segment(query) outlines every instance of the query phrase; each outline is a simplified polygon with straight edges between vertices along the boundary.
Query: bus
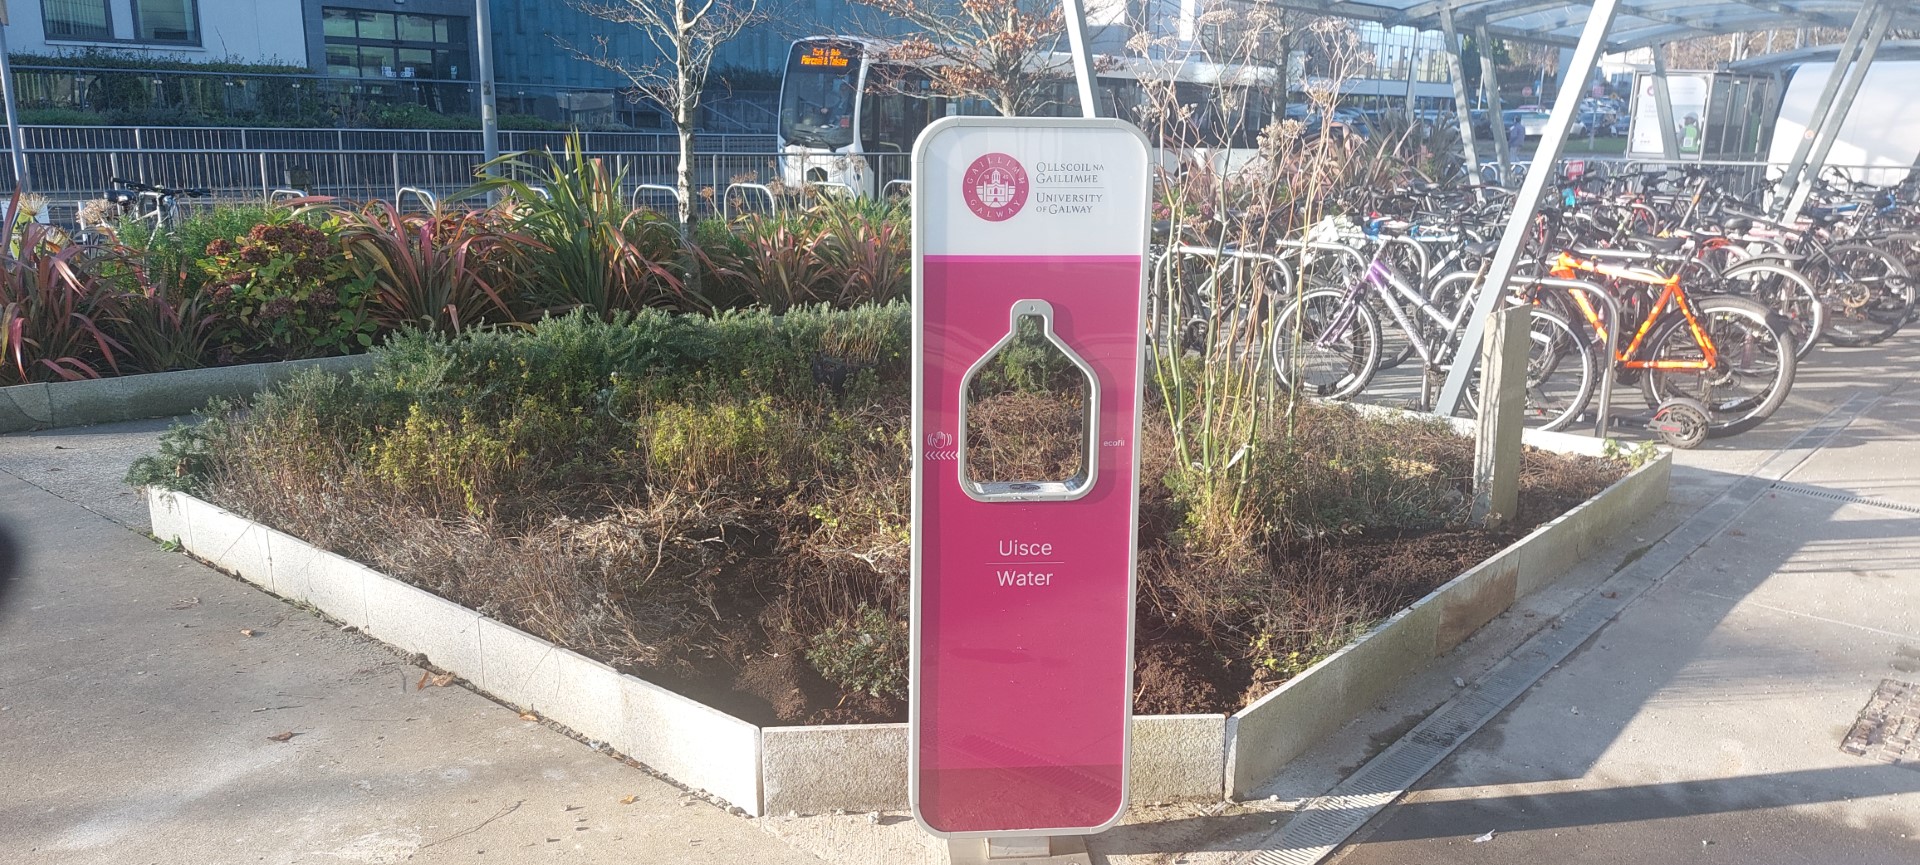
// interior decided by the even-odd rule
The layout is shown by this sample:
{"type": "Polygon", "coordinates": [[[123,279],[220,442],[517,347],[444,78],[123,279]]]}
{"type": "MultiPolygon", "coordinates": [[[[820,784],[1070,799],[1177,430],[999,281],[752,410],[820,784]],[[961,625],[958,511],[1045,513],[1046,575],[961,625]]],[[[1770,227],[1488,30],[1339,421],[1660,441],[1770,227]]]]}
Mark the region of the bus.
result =
{"type": "MultiPolygon", "coordinates": [[[[779,102],[778,141],[781,182],[789,186],[818,185],[842,187],[859,196],[877,197],[910,176],[909,156],[917,136],[934,120],[948,115],[993,115],[997,113],[985,100],[951,97],[935,92],[928,68],[887,58],[890,42],[844,36],[802,38],[793,44],[784,72],[779,102]]],[[[1257,147],[1257,135],[1284,107],[1272,92],[1280,77],[1271,68],[1211,63],[1200,59],[1105,58],[1095,84],[1102,116],[1122,118],[1141,127],[1169,159],[1205,150],[1201,155],[1237,164],[1257,147]],[[1145,82],[1172,82],[1171,96],[1180,111],[1154,112],[1145,82]]],[[[1045,116],[1078,116],[1076,85],[1069,77],[1053,84],[1055,90],[1036,113],[1045,116]]]]}

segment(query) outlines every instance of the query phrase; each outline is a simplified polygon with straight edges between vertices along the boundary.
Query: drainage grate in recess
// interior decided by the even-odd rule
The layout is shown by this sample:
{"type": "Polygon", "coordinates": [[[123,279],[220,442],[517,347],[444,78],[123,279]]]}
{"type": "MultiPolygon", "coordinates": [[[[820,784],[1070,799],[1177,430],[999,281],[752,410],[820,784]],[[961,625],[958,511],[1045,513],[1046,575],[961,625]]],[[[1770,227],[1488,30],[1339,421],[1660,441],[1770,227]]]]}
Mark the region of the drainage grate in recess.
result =
{"type": "Polygon", "coordinates": [[[1920,507],[1898,502],[1787,482],[1777,482],[1773,487],[1780,491],[1802,496],[1873,507],[1908,513],[1920,514],[1920,507]]]}
{"type": "Polygon", "coordinates": [[[1648,553],[1620,570],[1546,629],[1529,639],[1499,664],[1328,793],[1309,802],[1304,811],[1238,862],[1250,865],[1316,865],[1427,774],[1459,746],[1702,545],[1717,536],[1797,466],[1879,400],[1859,392],[1769,458],[1753,474],[1738,481],[1655,544],[1648,553]]]}
{"type": "Polygon", "coordinates": [[[1886,678],[1882,682],[1860,714],[1856,723],[1843,741],[1840,749],[1849,754],[1887,763],[1920,767],[1920,685],[1886,678]]]}

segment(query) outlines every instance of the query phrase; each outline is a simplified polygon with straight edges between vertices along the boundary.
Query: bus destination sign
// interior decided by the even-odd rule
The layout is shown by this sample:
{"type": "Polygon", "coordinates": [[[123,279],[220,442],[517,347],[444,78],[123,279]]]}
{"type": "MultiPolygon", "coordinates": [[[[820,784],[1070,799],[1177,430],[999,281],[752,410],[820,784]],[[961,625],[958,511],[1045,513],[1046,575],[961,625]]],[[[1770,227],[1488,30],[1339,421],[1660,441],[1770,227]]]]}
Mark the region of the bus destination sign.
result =
{"type": "Polygon", "coordinates": [[[813,67],[844,68],[850,66],[850,58],[847,52],[842,48],[833,46],[812,46],[798,57],[801,66],[813,67]]]}

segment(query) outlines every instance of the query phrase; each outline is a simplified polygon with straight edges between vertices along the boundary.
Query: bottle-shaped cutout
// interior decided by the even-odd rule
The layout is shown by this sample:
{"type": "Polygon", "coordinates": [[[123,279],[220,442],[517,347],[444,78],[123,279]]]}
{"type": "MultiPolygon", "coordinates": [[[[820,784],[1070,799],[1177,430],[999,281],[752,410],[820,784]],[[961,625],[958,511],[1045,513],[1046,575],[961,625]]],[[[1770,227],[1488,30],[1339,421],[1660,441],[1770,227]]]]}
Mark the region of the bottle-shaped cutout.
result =
{"type": "Polygon", "coordinates": [[[1093,368],[1054,333],[1054,310],[1047,301],[1029,299],[1013,303],[1009,313],[1009,332],[970,367],[961,383],[957,469],[961,486],[968,496],[982,502],[1072,500],[1088,494],[1096,480],[1099,389],[1093,368]]]}

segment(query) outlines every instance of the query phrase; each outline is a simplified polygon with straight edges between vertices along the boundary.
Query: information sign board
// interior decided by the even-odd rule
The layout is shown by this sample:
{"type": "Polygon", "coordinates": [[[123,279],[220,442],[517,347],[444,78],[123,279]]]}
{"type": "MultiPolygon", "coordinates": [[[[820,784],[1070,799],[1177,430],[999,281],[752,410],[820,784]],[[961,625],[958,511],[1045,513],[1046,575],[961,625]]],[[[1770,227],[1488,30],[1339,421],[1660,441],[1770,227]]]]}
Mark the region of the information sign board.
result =
{"type": "Polygon", "coordinates": [[[1135,549],[1144,295],[1150,179],[1146,139],[1131,125],[1108,119],[952,117],[931,124],[914,149],[913,635],[909,774],[913,810],[922,827],[941,837],[1085,834],[1117,822],[1125,806],[1131,706],[1135,549]],[[1088,381],[1080,470],[1068,478],[983,478],[969,466],[968,382],[1009,342],[1022,322],[1045,336],[1088,381]]]}

